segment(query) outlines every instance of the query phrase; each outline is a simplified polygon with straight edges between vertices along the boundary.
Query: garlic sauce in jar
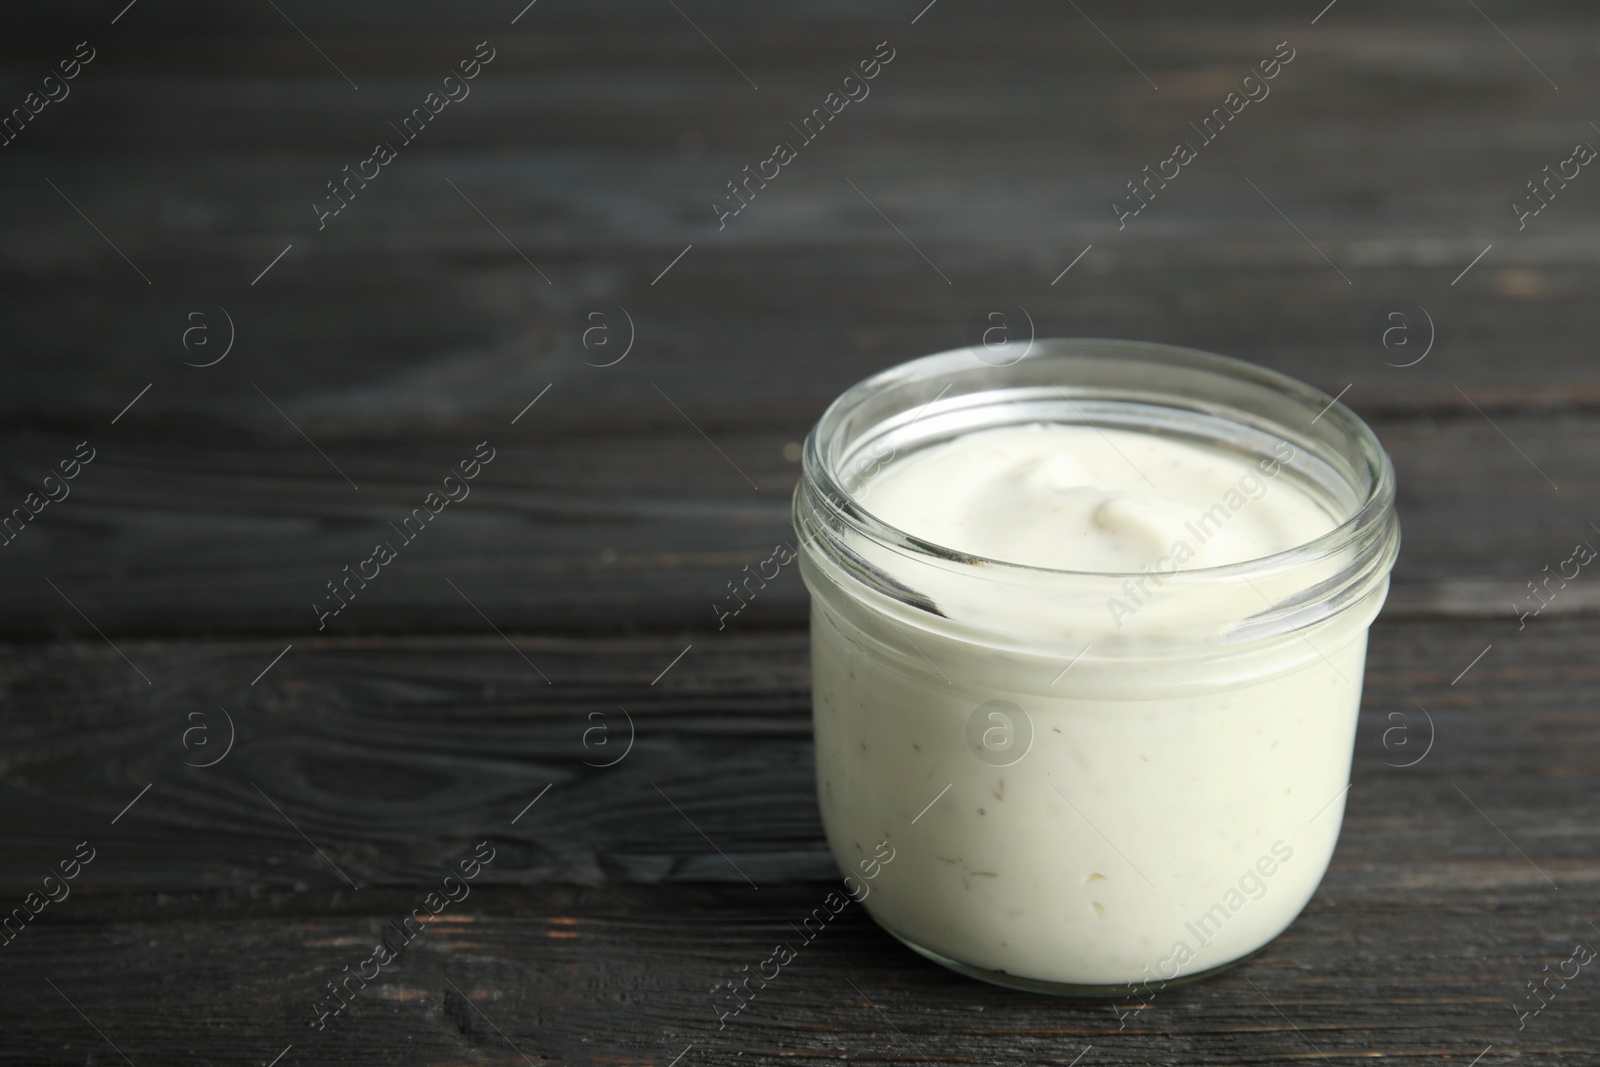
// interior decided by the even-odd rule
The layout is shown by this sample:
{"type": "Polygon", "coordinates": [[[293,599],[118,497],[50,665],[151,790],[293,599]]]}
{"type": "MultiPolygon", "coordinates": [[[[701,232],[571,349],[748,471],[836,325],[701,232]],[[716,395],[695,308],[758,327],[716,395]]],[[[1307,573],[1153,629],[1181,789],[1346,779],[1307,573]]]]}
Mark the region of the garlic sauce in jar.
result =
{"type": "Polygon", "coordinates": [[[1383,599],[1398,540],[1391,465],[1363,423],[1315,390],[1248,364],[1166,346],[1104,341],[1048,341],[1011,367],[993,367],[964,349],[893,368],[847,391],[808,439],[796,510],[803,573],[812,592],[813,697],[819,801],[831,849],[847,870],[876,842],[892,841],[898,856],[863,904],[884,928],[930,958],[977,977],[1039,991],[1094,994],[1199,976],[1258,950],[1291,923],[1316,890],[1338,838],[1359,702],[1367,629],[1383,599]]]}

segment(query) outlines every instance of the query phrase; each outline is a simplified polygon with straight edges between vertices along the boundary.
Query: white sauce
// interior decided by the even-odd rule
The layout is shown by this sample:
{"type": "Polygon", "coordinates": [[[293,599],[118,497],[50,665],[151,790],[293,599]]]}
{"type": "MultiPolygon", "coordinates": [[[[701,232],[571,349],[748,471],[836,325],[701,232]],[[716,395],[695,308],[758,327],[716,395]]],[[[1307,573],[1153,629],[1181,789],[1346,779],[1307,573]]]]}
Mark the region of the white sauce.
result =
{"type": "Polygon", "coordinates": [[[1335,526],[1333,519],[1297,487],[1280,488],[1249,459],[1138,432],[1068,425],[1032,425],[983,430],[925,449],[884,467],[855,494],[879,518],[926,541],[985,558],[1051,569],[1102,572],[1136,572],[1162,558],[1177,541],[1198,542],[1197,530],[1211,534],[1178,569],[1219,566],[1258,558],[1304,544],[1335,526]],[[1196,525],[1218,503],[1228,510],[1228,519],[1196,525]],[[1271,494],[1271,504],[1250,506],[1271,494]]]}
{"type": "MultiPolygon", "coordinates": [[[[814,700],[819,797],[830,844],[846,869],[881,840],[901,847],[864,904],[885,927],[925,950],[965,965],[1045,982],[1098,987],[1168,979],[1227,963],[1267,943],[1292,921],[1312,895],[1332,854],[1343,812],[1364,660],[1366,632],[1383,590],[1373,600],[1306,630],[1219,653],[1199,634],[1179,657],[1166,648],[1146,665],[1094,657],[1094,645],[1156,640],[1159,630],[1130,633],[1101,598],[1077,601],[1024,622],[1062,645],[1051,658],[983,644],[905,612],[894,615],[849,597],[818,598],[813,611],[814,700]],[[1016,762],[982,757],[968,741],[975,708],[997,698],[1020,706],[1026,725],[985,715],[1003,742],[1031,724],[1032,744],[1016,762]]],[[[1284,466],[1144,433],[1053,424],[978,431],[889,462],[855,490],[868,511],[916,537],[972,556],[1063,571],[1166,574],[1256,559],[1301,545],[1332,529],[1337,521],[1289,475],[1294,449],[1279,450],[1284,466]]],[[[905,580],[959,624],[1017,617],[1015,598],[999,584],[989,599],[919,570],[905,580]]],[[[1197,609],[1180,583],[1147,581],[1131,591],[1141,616],[1189,617],[1197,609]]],[[[1198,607],[1229,619],[1261,610],[1262,594],[1243,582],[1198,607]]]]}

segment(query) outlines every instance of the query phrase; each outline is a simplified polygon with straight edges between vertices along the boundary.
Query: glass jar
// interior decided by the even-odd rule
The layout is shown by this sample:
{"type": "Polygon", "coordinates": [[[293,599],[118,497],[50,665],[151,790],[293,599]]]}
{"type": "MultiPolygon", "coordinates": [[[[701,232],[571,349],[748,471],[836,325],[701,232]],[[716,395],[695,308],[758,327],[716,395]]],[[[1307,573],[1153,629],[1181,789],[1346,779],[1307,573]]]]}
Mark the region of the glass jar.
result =
{"type": "Polygon", "coordinates": [[[1112,995],[1200,977],[1256,951],[1292,923],[1319,885],[1336,843],[1348,784],[1369,625],[1383,603],[1399,542],[1392,464],[1370,429],[1348,409],[1306,384],[1241,361],[1172,346],[1110,340],[1041,340],[1003,367],[992,350],[962,348],[893,367],[850,388],[829,407],[807,439],[794,508],[802,573],[810,591],[816,772],[822,820],[837,864],[851,873],[887,842],[893,857],[864,888],[863,904],[880,925],[919,953],[960,972],[1005,985],[1052,993],[1112,995]],[[1143,432],[1249,459],[1268,491],[1250,506],[1272,506],[1270,486],[1286,479],[1332,517],[1330,531],[1294,549],[1228,566],[1124,574],[1057,571],[957,553],[886,524],[871,513],[871,478],[898,457],[981,429],[1057,422],[1143,432]]]}

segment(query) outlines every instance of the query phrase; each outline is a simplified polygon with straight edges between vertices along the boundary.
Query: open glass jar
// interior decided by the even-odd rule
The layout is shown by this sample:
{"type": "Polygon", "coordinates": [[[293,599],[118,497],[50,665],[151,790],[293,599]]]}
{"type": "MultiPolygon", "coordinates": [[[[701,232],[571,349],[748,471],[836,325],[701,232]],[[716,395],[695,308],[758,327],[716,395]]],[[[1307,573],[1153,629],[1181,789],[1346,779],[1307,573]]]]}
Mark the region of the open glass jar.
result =
{"type": "Polygon", "coordinates": [[[1260,948],[1293,922],[1319,884],[1337,841],[1347,789],[1369,626],[1384,600],[1399,541],[1392,464],[1369,428],[1349,410],[1306,384],[1237,360],[1170,346],[1109,340],[1040,340],[1010,366],[994,366],[994,353],[964,348],[899,365],[853,386],[829,407],[808,438],[794,508],[803,576],[811,592],[814,723],[819,804],[832,852],[847,871],[885,840],[895,849],[862,902],[878,923],[918,952],[955,970],[1001,984],[1047,992],[1106,996],[1203,976],[1260,948]],[[923,540],[876,517],[867,488],[887,466],[932,446],[997,427],[1059,424],[1153,435],[1253,463],[1262,484],[1290,484],[1328,514],[1329,531],[1289,550],[1219,567],[1127,573],[1057,570],[981,558],[923,540]]]}

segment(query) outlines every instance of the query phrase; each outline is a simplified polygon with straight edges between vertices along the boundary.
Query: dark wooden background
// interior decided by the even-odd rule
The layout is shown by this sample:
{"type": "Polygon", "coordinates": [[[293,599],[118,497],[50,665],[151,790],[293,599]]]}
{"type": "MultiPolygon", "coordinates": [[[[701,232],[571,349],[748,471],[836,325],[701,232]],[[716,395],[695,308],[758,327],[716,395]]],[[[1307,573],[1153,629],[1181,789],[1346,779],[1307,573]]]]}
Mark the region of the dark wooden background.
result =
{"type": "Polygon", "coordinates": [[[1581,540],[1598,541],[1600,176],[1587,167],[1519,232],[1510,200],[1581,141],[1600,144],[1600,37],[1591,5],[1503,0],[974,4],[967,0],[738,4],[717,0],[373,2],[100,0],[7,10],[0,33],[0,108],[10,110],[85,39],[98,55],[0,154],[0,510],[10,511],[85,439],[97,457],[1,555],[0,909],[16,908],[82,840],[97,851],[71,889],[0,950],[0,1062],[24,1064],[708,1063],[1411,1064],[1600,1064],[1600,976],[1588,966],[1518,1029],[1528,984],[1600,937],[1599,578],[1587,569],[1521,630],[1513,606],[1581,540]],[[1309,380],[1369,418],[1396,460],[1405,544],[1373,642],[1344,835],[1324,885],[1296,925],[1244,967],[1131,1012],[989,988],[923,963],[851,908],[747,1011],[719,1032],[710,989],[764,958],[837,877],[821,836],[811,779],[805,593],[792,568],[719,633],[712,602],[788,533],[795,444],[840,389],[885,365],[975,341],[993,310],[1048,335],[1148,338],[1239,355],[1309,380]],[[483,839],[498,850],[473,889],[323,1032],[310,1026],[322,990],[483,839]],[[1285,40],[1297,55],[1256,103],[1120,233],[1107,205],[1285,40]],[[472,487],[320,634],[312,603],[484,439],[498,452],[472,487]],[[497,53],[471,87],[319,233],[311,205],[484,39],[497,53]],[[885,39],[896,59],[721,232],[710,204],[885,39]]]}

